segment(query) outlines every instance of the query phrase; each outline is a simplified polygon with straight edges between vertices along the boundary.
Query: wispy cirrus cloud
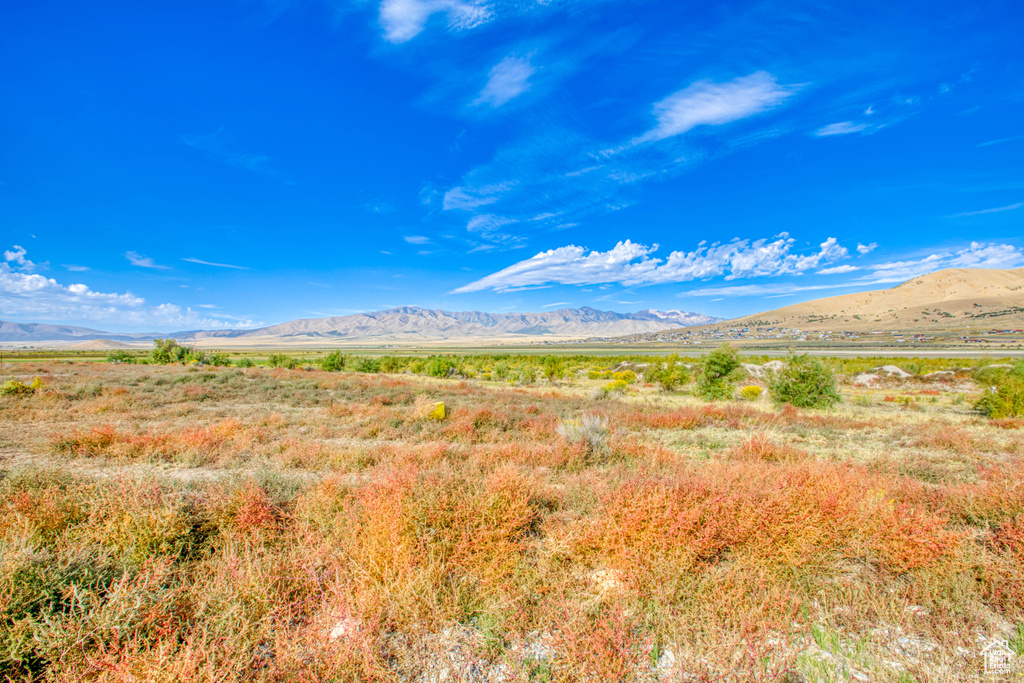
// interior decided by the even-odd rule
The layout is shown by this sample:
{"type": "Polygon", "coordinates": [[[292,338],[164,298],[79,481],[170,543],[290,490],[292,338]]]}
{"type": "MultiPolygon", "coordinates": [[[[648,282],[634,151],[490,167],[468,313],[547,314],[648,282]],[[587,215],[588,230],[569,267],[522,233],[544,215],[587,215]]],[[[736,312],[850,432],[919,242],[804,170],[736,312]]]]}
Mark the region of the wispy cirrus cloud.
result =
{"type": "Polygon", "coordinates": [[[816,252],[805,254],[792,253],[795,240],[786,233],[781,233],[774,238],[751,241],[738,239],[728,243],[700,244],[692,252],[672,251],[665,260],[651,256],[660,248],[657,244],[650,246],[623,240],[607,252],[589,251],[584,247],[572,245],[541,252],[530,258],[454,290],[459,293],[487,290],[512,291],[516,288],[556,284],[584,285],[614,283],[630,286],[672,283],[722,276],[727,280],[763,276],[798,274],[847,257],[848,250],[831,237],[821,244],[816,252]]]}
{"type": "Polygon", "coordinates": [[[874,130],[876,127],[866,123],[859,123],[852,121],[844,121],[826,125],[814,131],[814,136],[823,137],[845,135],[874,130]]]}
{"type": "Polygon", "coordinates": [[[816,271],[816,274],[823,275],[843,274],[861,270],[860,267],[847,264],[843,265],[827,268],[816,271]]]}
{"type": "Polygon", "coordinates": [[[383,0],[379,7],[379,20],[385,39],[392,43],[403,43],[412,39],[424,30],[431,16],[439,13],[444,15],[450,30],[458,30],[472,28],[485,23],[492,18],[493,12],[487,3],[479,0],[383,0]]]}
{"type": "Polygon", "coordinates": [[[1019,202],[1010,205],[965,212],[954,214],[946,217],[951,218],[958,218],[998,213],[1015,210],[1024,207],[1024,202],[1019,202]]]}
{"type": "Polygon", "coordinates": [[[487,83],[473,102],[474,106],[486,104],[494,108],[499,107],[527,91],[530,87],[529,79],[536,72],[536,68],[532,65],[529,57],[508,56],[492,68],[489,74],[487,83]]]}
{"type": "Polygon", "coordinates": [[[241,270],[251,270],[248,267],[230,264],[212,262],[190,257],[180,259],[183,261],[207,266],[241,270]]]}
{"type": "Polygon", "coordinates": [[[132,266],[140,267],[144,268],[162,270],[170,270],[169,266],[158,264],[150,257],[145,256],[133,251],[127,251],[125,256],[132,266]]]}
{"type": "Polygon", "coordinates": [[[188,308],[168,303],[149,306],[145,299],[129,292],[119,293],[98,292],[81,283],[63,284],[52,278],[25,271],[15,259],[0,261],[0,309],[5,317],[29,319],[35,321],[86,321],[112,323],[119,325],[144,325],[158,327],[194,327],[217,328],[250,327],[258,324],[250,320],[238,320],[228,323],[225,319],[206,317],[188,308]]]}
{"type": "MultiPolygon", "coordinates": [[[[635,201],[628,196],[632,189],[650,181],[666,178],[707,157],[703,150],[679,142],[696,126],[719,126],[761,114],[784,103],[798,88],[780,85],[773,75],[760,70],[747,76],[717,82],[705,80],[694,82],[653,105],[655,127],[614,145],[565,128],[550,125],[519,143],[501,148],[489,163],[477,167],[464,175],[460,183],[443,192],[443,210],[467,212],[467,229],[472,230],[476,215],[501,216],[516,223],[520,238],[524,232],[555,229],[577,224],[581,216],[618,211],[635,201]]],[[[717,145],[715,154],[726,153],[729,143],[717,145]]]]}
{"type": "Polygon", "coordinates": [[[660,140],[685,133],[700,125],[723,125],[764,112],[780,104],[794,93],[796,88],[779,85],[775,77],[763,70],[750,75],[723,82],[704,80],[698,81],[656,103],[653,108],[657,123],[654,128],[633,140],[634,144],[660,140]]]}
{"type": "Polygon", "coordinates": [[[403,236],[404,241],[410,244],[418,245],[422,245],[430,243],[430,239],[425,236],[413,235],[403,236]]]}

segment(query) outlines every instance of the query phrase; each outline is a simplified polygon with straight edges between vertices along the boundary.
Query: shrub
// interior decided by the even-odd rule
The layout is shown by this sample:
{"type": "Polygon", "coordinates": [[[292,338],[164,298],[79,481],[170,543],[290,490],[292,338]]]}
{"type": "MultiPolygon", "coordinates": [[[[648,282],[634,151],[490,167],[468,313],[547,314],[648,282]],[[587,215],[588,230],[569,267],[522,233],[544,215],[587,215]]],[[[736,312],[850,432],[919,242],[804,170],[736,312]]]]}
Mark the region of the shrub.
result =
{"type": "Polygon", "coordinates": [[[170,338],[164,339],[158,338],[153,341],[154,345],[150,355],[150,362],[157,364],[179,364],[202,363],[206,362],[206,354],[198,349],[181,346],[175,339],[170,338]]]}
{"type": "Polygon", "coordinates": [[[301,365],[299,360],[288,356],[284,354],[270,354],[265,364],[266,367],[277,368],[294,369],[301,365]]]}
{"type": "Polygon", "coordinates": [[[624,394],[628,389],[628,382],[618,379],[605,385],[600,389],[605,396],[612,394],[624,394]]]}
{"type": "Polygon", "coordinates": [[[656,365],[646,373],[650,379],[657,383],[665,391],[673,391],[681,385],[688,383],[690,378],[688,369],[678,361],[678,357],[674,354],[665,361],[664,368],[656,365]]]}
{"type": "Polygon", "coordinates": [[[10,395],[15,396],[28,395],[41,391],[45,385],[37,376],[30,384],[26,384],[13,379],[9,380],[0,386],[0,396],[6,396],[10,395]]]}
{"type": "Polygon", "coordinates": [[[354,367],[354,371],[365,373],[376,373],[380,372],[380,361],[374,358],[359,358],[355,360],[354,367]]]}
{"type": "Polygon", "coordinates": [[[740,393],[742,398],[751,401],[757,400],[761,395],[763,391],[762,387],[755,385],[749,385],[742,388],[740,393]]]}
{"type": "Polygon", "coordinates": [[[786,366],[781,370],[771,373],[769,377],[769,390],[775,403],[779,405],[788,403],[796,407],[807,408],[828,408],[841,400],[833,373],[819,361],[806,354],[791,355],[786,366]]]}
{"type": "Polygon", "coordinates": [[[738,354],[734,348],[727,344],[723,345],[712,351],[705,358],[698,376],[696,390],[697,395],[707,400],[716,400],[732,398],[734,390],[734,377],[741,364],[738,354]]]}
{"type": "Polygon", "coordinates": [[[235,363],[236,366],[242,368],[250,368],[255,366],[253,360],[247,357],[245,357],[237,360],[235,363]]]}
{"type": "Polygon", "coordinates": [[[121,363],[134,364],[136,361],[136,357],[134,353],[121,349],[109,350],[106,359],[107,363],[121,363]]]}
{"type": "Polygon", "coordinates": [[[228,354],[221,352],[215,352],[205,356],[203,362],[208,365],[225,367],[232,365],[228,354]]]}
{"type": "Polygon", "coordinates": [[[341,352],[336,350],[331,352],[326,356],[319,360],[319,364],[322,370],[329,372],[336,372],[342,370],[345,366],[347,358],[341,352]]]}
{"type": "Polygon", "coordinates": [[[456,372],[456,365],[451,358],[440,356],[431,356],[428,360],[425,368],[426,374],[434,377],[445,378],[456,372]]]}
{"type": "Polygon", "coordinates": [[[597,415],[584,413],[579,421],[560,420],[557,429],[558,434],[571,444],[576,445],[582,445],[587,455],[593,455],[603,452],[608,448],[606,442],[609,431],[607,418],[597,415]]]}
{"type": "Polygon", "coordinates": [[[975,404],[974,408],[986,416],[995,419],[1024,416],[1024,379],[1012,373],[998,380],[997,384],[988,388],[975,404]]]}
{"type": "Polygon", "coordinates": [[[635,372],[631,370],[622,370],[624,371],[613,372],[611,376],[613,380],[622,381],[628,384],[635,383],[637,380],[637,376],[635,372]]]}

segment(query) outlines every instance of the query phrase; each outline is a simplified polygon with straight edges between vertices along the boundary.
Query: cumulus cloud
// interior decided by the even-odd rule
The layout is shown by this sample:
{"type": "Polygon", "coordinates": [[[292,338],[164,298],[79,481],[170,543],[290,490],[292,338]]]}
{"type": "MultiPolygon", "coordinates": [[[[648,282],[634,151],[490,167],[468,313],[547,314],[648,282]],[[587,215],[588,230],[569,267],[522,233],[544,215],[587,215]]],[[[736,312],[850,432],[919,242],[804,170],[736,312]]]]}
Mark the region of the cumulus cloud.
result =
{"type": "Polygon", "coordinates": [[[856,249],[859,255],[865,255],[877,248],[878,244],[873,242],[866,245],[858,242],[856,249]]]}
{"type": "Polygon", "coordinates": [[[475,27],[488,21],[492,16],[492,11],[486,3],[478,0],[383,0],[379,7],[379,20],[386,40],[393,43],[403,43],[412,39],[423,30],[431,16],[437,13],[445,13],[449,28],[458,30],[475,27]]]}
{"type": "Polygon", "coordinates": [[[143,325],[157,327],[202,327],[217,328],[254,326],[253,320],[229,324],[222,320],[206,318],[190,309],[167,303],[154,306],[148,305],[144,299],[130,293],[107,293],[94,291],[85,284],[61,284],[57,280],[37,274],[18,271],[10,265],[15,259],[0,262],[0,316],[7,318],[29,318],[33,320],[60,321],[88,321],[112,323],[119,325],[143,325]]]}
{"type": "Polygon", "coordinates": [[[459,293],[485,290],[510,291],[515,288],[552,284],[576,284],[580,285],[617,283],[629,286],[681,282],[725,275],[726,280],[763,276],[798,274],[847,257],[849,252],[831,237],[819,245],[818,251],[810,254],[791,253],[796,241],[784,232],[773,238],[751,241],[738,239],[726,244],[701,242],[694,251],[672,251],[665,260],[651,256],[659,247],[623,241],[607,252],[589,251],[584,247],[572,245],[546,251],[455,290],[459,293]]]}
{"type": "Polygon", "coordinates": [[[165,270],[170,268],[167,266],[158,264],[151,258],[137,253],[133,251],[128,251],[125,255],[129,262],[134,266],[152,269],[160,269],[165,270]]]}
{"type": "Polygon", "coordinates": [[[536,71],[528,58],[508,56],[491,69],[487,83],[473,103],[475,105],[488,104],[492,107],[497,108],[528,90],[530,86],[529,79],[536,71]]]}
{"type": "Polygon", "coordinates": [[[14,245],[12,248],[3,252],[4,260],[8,263],[12,263],[21,270],[29,272],[33,271],[38,267],[37,264],[26,258],[27,250],[19,245],[14,245]]]}
{"type": "Polygon", "coordinates": [[[684,133],[700,125],[719,125],[731,122],[763,112],[781,103],[793,93],[793,89],[779,85],[773,75],[760,71],[747,76],[724,82],[698,81],[655,104],[654,111],[657,123],[653,129],[635,139],[633,143],[639,143],[660,140],[684,133]]]}
{"type": "Polygon", "coordinates": [[[1024,265],[1024,253],[1014,245],[976,242],[972,241],[967,248],[952,252],[937,252],[922,258],[888,262],[870,266],[873,274],[860,279],[877,283],[902,282],[924,274],[950,268],[1015,268],[1024,265]]]}

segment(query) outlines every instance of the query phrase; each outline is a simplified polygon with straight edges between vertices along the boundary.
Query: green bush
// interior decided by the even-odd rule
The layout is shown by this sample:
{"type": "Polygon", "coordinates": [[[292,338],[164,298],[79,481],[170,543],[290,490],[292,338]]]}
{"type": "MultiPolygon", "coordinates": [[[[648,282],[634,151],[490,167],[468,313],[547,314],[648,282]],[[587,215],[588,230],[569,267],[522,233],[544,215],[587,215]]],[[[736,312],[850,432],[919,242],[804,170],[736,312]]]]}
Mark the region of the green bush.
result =
{"type": "Polygon", "coordinates": [[[997,419],[999,418],[1024,416],[1024,362],[1018,361],[1010,371],[995,372],[989,371],[983,376],[989,386],[973,407],[986,416],[997,419]]]}
{"type": "Polygon", "coordinates": [[[270,354],[265,363],[266,367],[277,368],[294,369],[300,366],[300,360],[288,356],[284,354],[270,354]]]}
{"type": "Polygon", "coordinates": [[[243,368],[250,368],[255,366],[253,360],[247,357],[238,359],[235,363],[236,367],[243,368]]]}
{"type": "Polygon", "coordinates": [[[432,356],[428,358],[425,369],[426,373],[431,376],[441,378],[445,378],[455,373],[457,367],[452,358],[441,356],[432,356]]]}
{"type": "Polygon", "coordinates": [[[679,387],[686,384],[690,381],[689,371],[686,366],[679,363],[677,356],[673,355],[665,362],[665,367],[655,364],[652,368],[645,373],[651,380],[655,382],[665,391],[673,391],[679,387]]]}
{"type": "Polygon", "coordinates": [[[782,369],[770,374],[768,384],[773,401],[776,405],[787,404],[804,408],[827,408],[839,402],[841,398],[837,390],[835,376],[824,364],[806,354],[789,356],[787,365],[782,369]]]}
{"type": "Polygon", "coordinates": [[[157,364],[175,364],[206,363],[206,354],[198,349],[181,346],[175,339],[170,338],[164,339],[158,338],[153,341],[154,345],[150,355],[150,362],[157,364]]]}
{"type": "Polygon", "coordinates": [[[322,370],[329,372],[337,372],[342,370],[345,366],[347,359],[348,358],[339,351],[335,350],[319,360],[319,365],[322,370]]]}
{"type": "Polygon", "coordinates": [[[379,373],[381,369],[380,361],[374,358],[358,358],[354,360],[353,368],[356,372],[367,373],[379,373]]]}
{"type": "Polygon", "coordinates": [[[727,343],[710,352],[703,361],[700,373],[697,378],[695,393],[706,400],[719,400],[732,398],[735,388],[736,375],[741,365],[737,351],[727,343]]]}
{"type": "Polygon", "coordinates": [[[121,349],[107,351],[108,353],[106,359],[107,363],[119,363],[134,364],[136,361],[136,355],[132,352],[121,349]]]}

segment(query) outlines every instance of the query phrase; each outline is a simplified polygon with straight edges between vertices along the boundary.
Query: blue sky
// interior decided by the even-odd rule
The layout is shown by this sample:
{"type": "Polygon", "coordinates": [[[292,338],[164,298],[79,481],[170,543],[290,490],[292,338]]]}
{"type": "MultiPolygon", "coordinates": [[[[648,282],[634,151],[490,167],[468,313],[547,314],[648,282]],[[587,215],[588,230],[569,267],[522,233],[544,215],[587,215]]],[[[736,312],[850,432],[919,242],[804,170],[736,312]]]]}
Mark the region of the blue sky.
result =
{"type": "Polygon", "coordinates": [[[39,0],[0,6],[0,320],[81,324],[115,330],[163,330],[243,326],[412,305],[453,310],[534,311],[587,305],[606,310],[679,309],[730,317],[829,295],[878,288],[944,267],[1024,267],[1024,8],[1016,2],[744,2],[698,3],[595,0],[266,0],[73,3],[39,0]]]}

